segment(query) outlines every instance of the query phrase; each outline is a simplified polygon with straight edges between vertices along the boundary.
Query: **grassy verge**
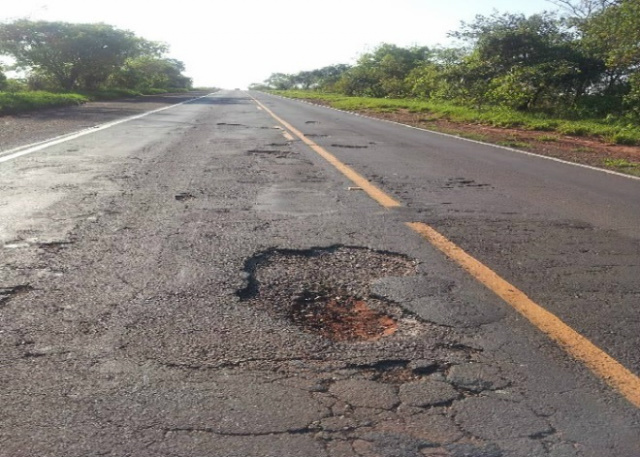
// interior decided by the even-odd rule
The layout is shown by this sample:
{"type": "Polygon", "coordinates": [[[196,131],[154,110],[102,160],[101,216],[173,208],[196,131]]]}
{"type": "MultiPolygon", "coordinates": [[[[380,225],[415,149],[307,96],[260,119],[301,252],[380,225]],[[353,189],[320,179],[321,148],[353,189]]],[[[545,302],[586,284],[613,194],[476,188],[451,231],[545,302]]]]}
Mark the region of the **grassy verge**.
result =
{"type": "Polygon", "coordinates": [[[640,145],[640,126],[631,123],[615,122],[607,122],[603,120],[572,120],[557,118],[553,118],[538,114],[524,113],[504,108],[490,107],[480,110],[448,103],[425,100],[407,99],[381,99],[361,97],[351,97],[335,94],[293,90],[291,91],[271,91],[276,94],[292,98],[299,98],[321,100],[338,109],[353,111],[371,110],[377,112],[395,112],[402,109],[414,113],[423,113],[427,120],[447,119],[454,122],[473,123],[505,128],[520,128],[528,130],[554,132],[564,135],[597,137],[613,144],[632,145],[640,145]]]}
{"type": "Polygon", "coordinates": [[[87,97],[77,94],[56,94],[47,92],[35,91],[33,92],[20,92],[12,93],[0,92],[0,115],[14,114],[46,108],[76,105],[90,101],[87,97]]]}
{"type": "Polygon", "coordinates": [[[640,177],[640,163],[636,163],[625,159],[605,159],[603,162],[604,167],[615,171],[624,173],[640,177]]]}

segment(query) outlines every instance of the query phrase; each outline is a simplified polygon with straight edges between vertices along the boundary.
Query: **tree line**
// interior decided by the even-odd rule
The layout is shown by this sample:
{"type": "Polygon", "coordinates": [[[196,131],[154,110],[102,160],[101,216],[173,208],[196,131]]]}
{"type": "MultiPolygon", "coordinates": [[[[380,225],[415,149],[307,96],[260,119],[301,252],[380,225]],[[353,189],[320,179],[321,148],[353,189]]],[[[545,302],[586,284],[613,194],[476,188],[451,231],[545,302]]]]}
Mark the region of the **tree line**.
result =
{"type": "Polygon", "coordinates": [[[134,33],[105,24],[79,24],[56,22],[18,20],[8,23],[0,23],[0,54],[11,58],[12,64],[8,69],[21,71],[27,76],[19,80],[7,78],[0,66],[0,90],[45,90],[55,92],[91,92],[113,89],[128,89],[137,91],[183,89],[190,89],[193,81],[183,74],[184,64],[178,60],[166,57],[167,45],[137,37],[134,33]]]}
{"type": "Polygon", "coordinates": [[[441,100],[482,108],[489,105],[507,107],[516,110],[585,117],[627,116],[640,117],[640,0],[549,0],[561,7],[561,11],[530,15],[498,13],[488,16],[477,15],[471,23],[462,23],[458,30],[449,34],[462,44],[455,47],[401,46],[385,43],[360,56],[355,65],[336,65],[294,74],[274,73],[263,83],[251,87],[277,90],[308,89],[355,96],[401,98],[408,97],[441,100]]]}

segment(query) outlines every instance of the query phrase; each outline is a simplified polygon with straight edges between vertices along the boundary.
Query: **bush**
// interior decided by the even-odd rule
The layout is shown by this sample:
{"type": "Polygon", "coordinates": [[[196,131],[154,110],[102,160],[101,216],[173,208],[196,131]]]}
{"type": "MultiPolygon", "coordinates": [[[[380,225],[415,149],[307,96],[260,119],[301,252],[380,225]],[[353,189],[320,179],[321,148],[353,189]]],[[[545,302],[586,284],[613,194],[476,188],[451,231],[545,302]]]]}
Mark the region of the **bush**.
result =
{"type": "Polygon", "coordinates": [[[28,85],[24,81],[17,79],[8,79],[3,90],[5,92],[24,92],[28,91],[28,85]]]}
{"type": "Polygon", "coordinates": [[[626,132],[618,132],[612,136],[612,142],[616,144],[623,145],[630,145],[632,146],[640,144],[640,134],[636,133],[626,132]]]}
{"type": "Polygon", "coordinates": [[[575,123],[562,123],[557,129],[558,132],[565,135],[576,136],[585,136],[589,134],[589,129],[579,124],[575,123]]]}
{"type": "Polygon", "coordinates": [[[56,94],[47,92],[37,91],[35,92],[16,92],[14,93],[0,92],[0,115],[13,114],[45,108],[78,105],[89,101],[85,96],[77,94],[56,94]]]}
{"type": "Polygon", "coordinates": [[[137,97],[143,94],[138,91],[129,89],[114,88],[106,89],[84,93],[82,94],[91,100],[112,100],[122,98],[130,98],[137,97]]]}

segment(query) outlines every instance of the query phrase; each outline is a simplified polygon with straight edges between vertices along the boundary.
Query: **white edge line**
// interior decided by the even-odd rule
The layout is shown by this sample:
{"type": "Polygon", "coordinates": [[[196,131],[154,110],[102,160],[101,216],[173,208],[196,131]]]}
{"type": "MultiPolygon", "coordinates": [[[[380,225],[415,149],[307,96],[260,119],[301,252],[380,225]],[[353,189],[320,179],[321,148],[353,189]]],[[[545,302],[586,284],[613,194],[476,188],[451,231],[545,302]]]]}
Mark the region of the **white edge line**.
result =
{"type": "Polygon", "coordinates": [[[329,109],[343,113],[365,118],[372,120],[384,122],[408,128],[468,142],[481,145],[488,146],[539,158],[588,169],[634,180],[640,181],[639,177],[589,165],[572,162],[557,158],[526,151],[516,149],[505,146],[475,140],[461,136],[435,131],[424,128],[414,126],[391,120],[383,119],[361,114],[357,112],[337,109],[330,106],[315,104],[301,99],[289,98],[282,96],[263,92],[259,92],[265,95],[308,104],[312,106],[329,109]]]}
{"type": "Polygon", "coordinates": [[[206,95],[188,100],[175,104],[121,119],[63,135],[50,139],[28,145],[21,146],[7,151],[0,151],[0,163],[6,162],[31,153],[37,152],[52,146],[56,145],[94,133],[113,127],[120,124],[135,120],[188,103],[213,95],[212,93],[206,95]]]}

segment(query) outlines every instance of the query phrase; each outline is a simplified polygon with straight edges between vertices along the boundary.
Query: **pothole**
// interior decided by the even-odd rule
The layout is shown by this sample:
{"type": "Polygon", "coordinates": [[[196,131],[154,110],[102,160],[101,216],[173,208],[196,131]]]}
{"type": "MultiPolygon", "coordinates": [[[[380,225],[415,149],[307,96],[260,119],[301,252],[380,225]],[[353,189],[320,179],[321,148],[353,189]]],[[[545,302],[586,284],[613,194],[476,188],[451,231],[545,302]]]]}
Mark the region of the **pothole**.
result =
{"type": "Polygon", "coordinates": [[[417,262],[398,254],[376,251],[364,248],[336,246],[309,250],[274,250],[259,254],[246,262],[245,271],[248,276],[248,285],[237,294],[254,306],[288,321],[304,330],[337,342],[375,341],[394,334],[400,329],[404,311],[395,304],[372,295],[369,290],[371,282],[382,277],[415,275],[417,262]]]}
{"type": "Polygon", "coordinates": [[[478,183],[474,180],[457,177],[458,178],[449,178],[446,183],[441,187],[445,189],[466,188],[489,188],[493,187],[489,184],[483,183],[478,183]]]}
{"type": "Polygon", "coordinates": [[[356,297],[334,294],[329,296],[322,294],[318,295],[314,292],[305,291],[303,295],[294,301],[291,307],[289,317],[292,322],[309,331],[320,334],[324,337],[334,341],[374,341],[386,336],[392,335],[398,328],[398,323],[393,317],[371,309],[365,301],[356,297]]]}
{"type": "Polygon", "coordinates": [[[238,123],[232,123],[220,122],[215,125],[220,126],[238,127],[243,127],[248,128],[248,126],[238,123]]]}
{"type": "Polygon", "coordinates": [[[355,149],[364,149],[368,148],[368,145],[359,145],[341,144],[332,144],[331,146],[336,148],[355,149]]]}
{"type": "Polygon", "coordinates": [[[273,156],[277,158],[285,158],[289,157],[293,152],[289,151],[274,149],[252,149],[247,151],[248,154],[262,156],[273,156]]]}
{"type": "Polygon", "coordinates": [[[13,297],[20,295],[25,294],[35,289],[28,284],[19,285],[8,287],[0,287],[0,304],[1,304],[13,297]]]}

